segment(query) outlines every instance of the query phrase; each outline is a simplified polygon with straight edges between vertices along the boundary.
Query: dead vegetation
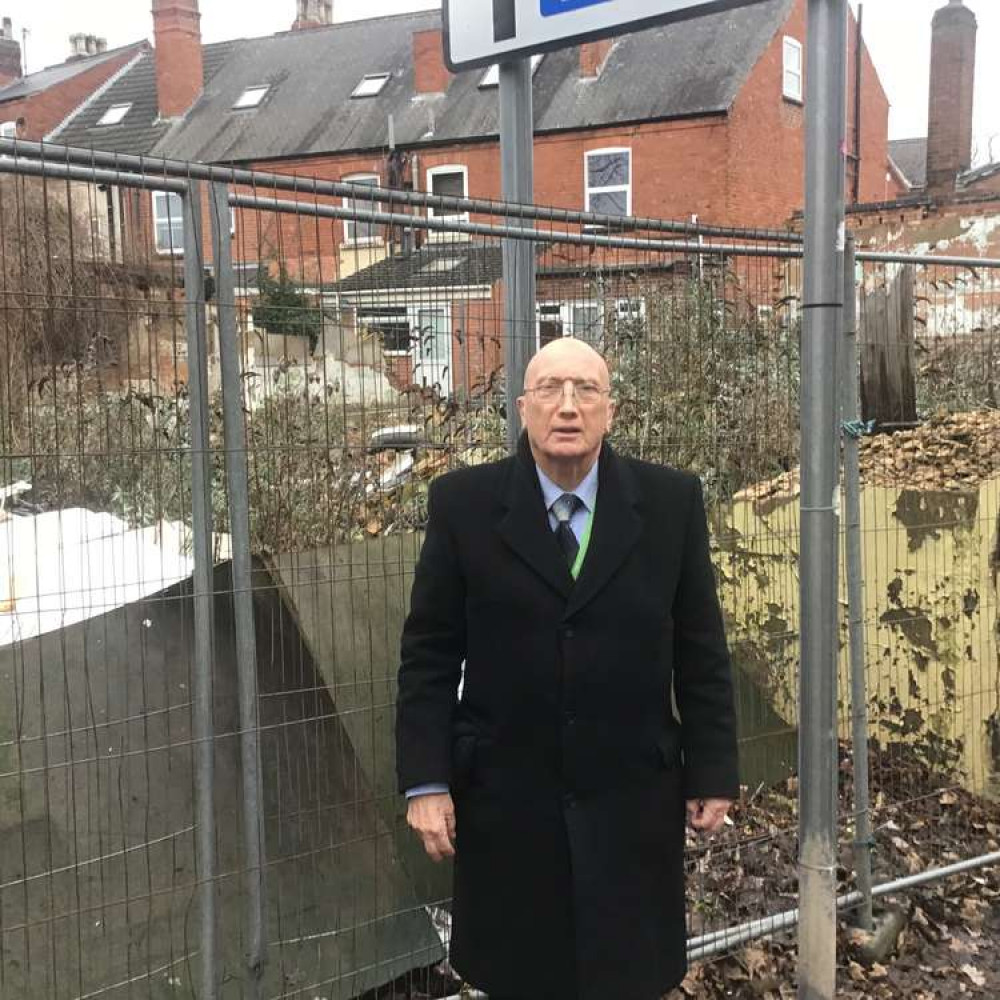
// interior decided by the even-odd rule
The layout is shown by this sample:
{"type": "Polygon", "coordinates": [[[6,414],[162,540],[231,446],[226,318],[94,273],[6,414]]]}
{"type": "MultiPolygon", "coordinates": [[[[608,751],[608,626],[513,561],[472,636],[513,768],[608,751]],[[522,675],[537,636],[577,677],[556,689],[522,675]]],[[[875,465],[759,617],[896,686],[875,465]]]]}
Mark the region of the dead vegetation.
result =
{"type": "MultiPolygon", "coordinates": [[[[902,909],[907,919],[895,953],[882,963],[865,961],[848,912],[841,916],[838,938],[838,998],[853,1000],[930,1000],[937,997],[996,996],[1000,991],[1000,868],[985,868],[884,898],[877,905],[902,909]]],[[[928,754],[919,746],[896,744],[872,747],[870,765],[875,793],[872,816],[875,844],[872,859],[876,882],[885,882],[1000,849],[1000,804],[980,798],[958,786],[958,775],[947,776],[938,762],[939,748],[928,754]]],[[[796,907],[796,778],[748,796],[735,809],[729,835],[702,849],[693,840],[689,879],[689,909],[714,914],[713,927],[722,927],[796,907]]],[[[737,1000],[787,1000],[795,997],[795,943],[791,933],[755,942],[724,957],[694,965],[681,988],[670,995],[670,1000],[730,998],[737,1000]]],[[[846,823],[851,807],[850,756],[841,749],[841,849],[837,894],[853,891],[853,866],[846,823]]]]}
{"type": "MultiPolygon", "coordinates": [[[[977,490],[982,483],[1000,474],[1000,410],[985,409],[962,413],[940,414],[913,429],[861,438],[860,454],[861,483],[890,488],[951,492],[977,490]]],[[[797,498],[800,491],[800,471],[797,467],[784,474],[746,488],[735,494],[734,499],[763,503],[770,500],[797,498]]]]}

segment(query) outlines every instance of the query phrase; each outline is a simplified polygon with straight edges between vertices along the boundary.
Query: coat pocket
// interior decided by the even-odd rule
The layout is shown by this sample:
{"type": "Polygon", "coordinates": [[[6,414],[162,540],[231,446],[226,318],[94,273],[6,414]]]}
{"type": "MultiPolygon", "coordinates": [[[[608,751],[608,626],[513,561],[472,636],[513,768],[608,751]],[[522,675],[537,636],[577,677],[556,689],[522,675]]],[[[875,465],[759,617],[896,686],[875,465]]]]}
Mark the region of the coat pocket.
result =
{"type": "Polygon", "coordinates": [[[673,728],[660,734],[657,738],[657,747],[658,757],[661,767],[665,770],[679,769],[681,762],[680,734],[673,728]]]}
{"type": "Polygon", "coordinates": [[[460,791],[470,786],[473,782],[475,767],[477,737],[473,734],[464,733],[454,739],[452,747],[452,790],[460,791]]]}

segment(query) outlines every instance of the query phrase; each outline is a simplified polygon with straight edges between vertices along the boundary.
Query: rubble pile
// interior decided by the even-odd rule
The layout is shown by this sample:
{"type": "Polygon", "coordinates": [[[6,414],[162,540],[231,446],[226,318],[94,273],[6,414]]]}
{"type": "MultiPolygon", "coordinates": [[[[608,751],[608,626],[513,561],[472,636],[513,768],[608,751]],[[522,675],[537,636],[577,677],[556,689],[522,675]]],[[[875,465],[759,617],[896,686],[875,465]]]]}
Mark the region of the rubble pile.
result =
{"type": "MultiPolygon", "coordinates": [[[[859,452],[862,483],[891,488],[960,492],[978,489],[982,482],[1000,474],[1000,410],[983,409],[969,412],[937,415],[914,429],[862,437],[859,452]]],[[[751,501],[760,506],[797,498],[800,493],[800,469],[796,468],[772,479],[753,484],[734,495],[736,501],[751,501]]]]}
{"type": "Polygon", "coordinates": [[[1000,410],[981,410],[938,416],[912,430],[864,438],[860,451],[862,481],[881,486],[902,487],[925,490],[960,491],[975,489],[985,480],[1000,473],[1000,410]]]}

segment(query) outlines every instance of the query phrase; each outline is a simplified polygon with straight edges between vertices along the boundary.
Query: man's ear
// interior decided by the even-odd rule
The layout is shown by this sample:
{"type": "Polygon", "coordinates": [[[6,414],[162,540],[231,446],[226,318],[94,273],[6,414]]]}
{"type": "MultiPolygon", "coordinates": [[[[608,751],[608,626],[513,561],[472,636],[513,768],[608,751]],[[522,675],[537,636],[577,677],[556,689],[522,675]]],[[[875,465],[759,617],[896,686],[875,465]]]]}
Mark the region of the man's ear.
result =
{"type": "Polygon", "coordinates": [[[525,406],[525,398],[523,395],[516,398],[516,404],[519,416],[521,419],[523,425],[524,410],[525,406]]]}

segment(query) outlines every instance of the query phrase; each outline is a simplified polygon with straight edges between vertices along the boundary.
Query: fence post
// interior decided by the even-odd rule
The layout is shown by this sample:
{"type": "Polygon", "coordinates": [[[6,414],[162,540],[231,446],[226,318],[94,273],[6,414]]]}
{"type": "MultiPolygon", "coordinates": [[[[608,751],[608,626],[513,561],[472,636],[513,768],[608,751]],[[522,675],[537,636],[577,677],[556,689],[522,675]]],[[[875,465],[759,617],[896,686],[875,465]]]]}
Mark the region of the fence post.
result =
{"type": "MultiPolygon", "coordinates": [[[[535,312],[535,275],[534,244],[528,240],[505,238],[502,245],[506,329],[505,350],[506,418],[508,447],[514,451],[520,431],[520,423],[515,399],[521,394],[525,370],[534,350],[535,312]]],[[[531,62],[526,58],[499,64],[500,130],[503,198],[507,202],[530,204],[533,200],[533,114],[531,62]]],[[[508,225],[523,225],[523,221],[508,217],[508,225]]]]}
{"type": "Polygon", "coordinates": [[[872,901],[871,832],[869,784],[867,687],[866,679],[863,584],[858,420],[860,407],[857,332],[857,302],[855,284],[855,245],[853,236],[848,236],[845,247],[844,269],[845,273],[843,318],[842,415],[845,427],[843,438],[845,495],[845,552],[847,583],[855,831],[854,858],[857,886],[863,898],[858,915],[858,925],[869,932],[873,925],[872,901]]]}
{"type": "Polygon", "coordinates": [[[218,317],[220,362],[223,402],[225,459],[232,551],[232,579],[236,638],[243,814],[243,843],[246,868],[245,877],[247,956],[249,996],[258,997],[267,953],[266,930],[265,850],[262,805],[255,629],[252,590],[248,466],[240,359],[241,355],[235,309],[235,282],[231,253],[229,190],[225,183],[212,182],[210,203],[218,317]]]}
{"type": "Polygon", "coordinates": [[[201,183],[190,180],[183,200],[185,320],[188,361],[188,387],[191,429],[191,499],[194,569],[194,648],[192,685],[195,750],[196,847],[200,924],[200,996],[205,1000],[216,1000],[218,988],[218,965],[216,955],[216,875],[214,793],[214,716],[212,498],[204,282],[204,267],[201,183]]]}
{"type": "Polygon", "coordinates": [[[800,575],[801,653],[799,704],[799,925],[798,1000],[833,1000],[836,974],[837,719],[836,715],[838,524],[836,345],[842,319],[842,260],[846,86],[846,0],[809,0],[806,147],[804,313],[801,403],[801,558],[800,575]]]}

